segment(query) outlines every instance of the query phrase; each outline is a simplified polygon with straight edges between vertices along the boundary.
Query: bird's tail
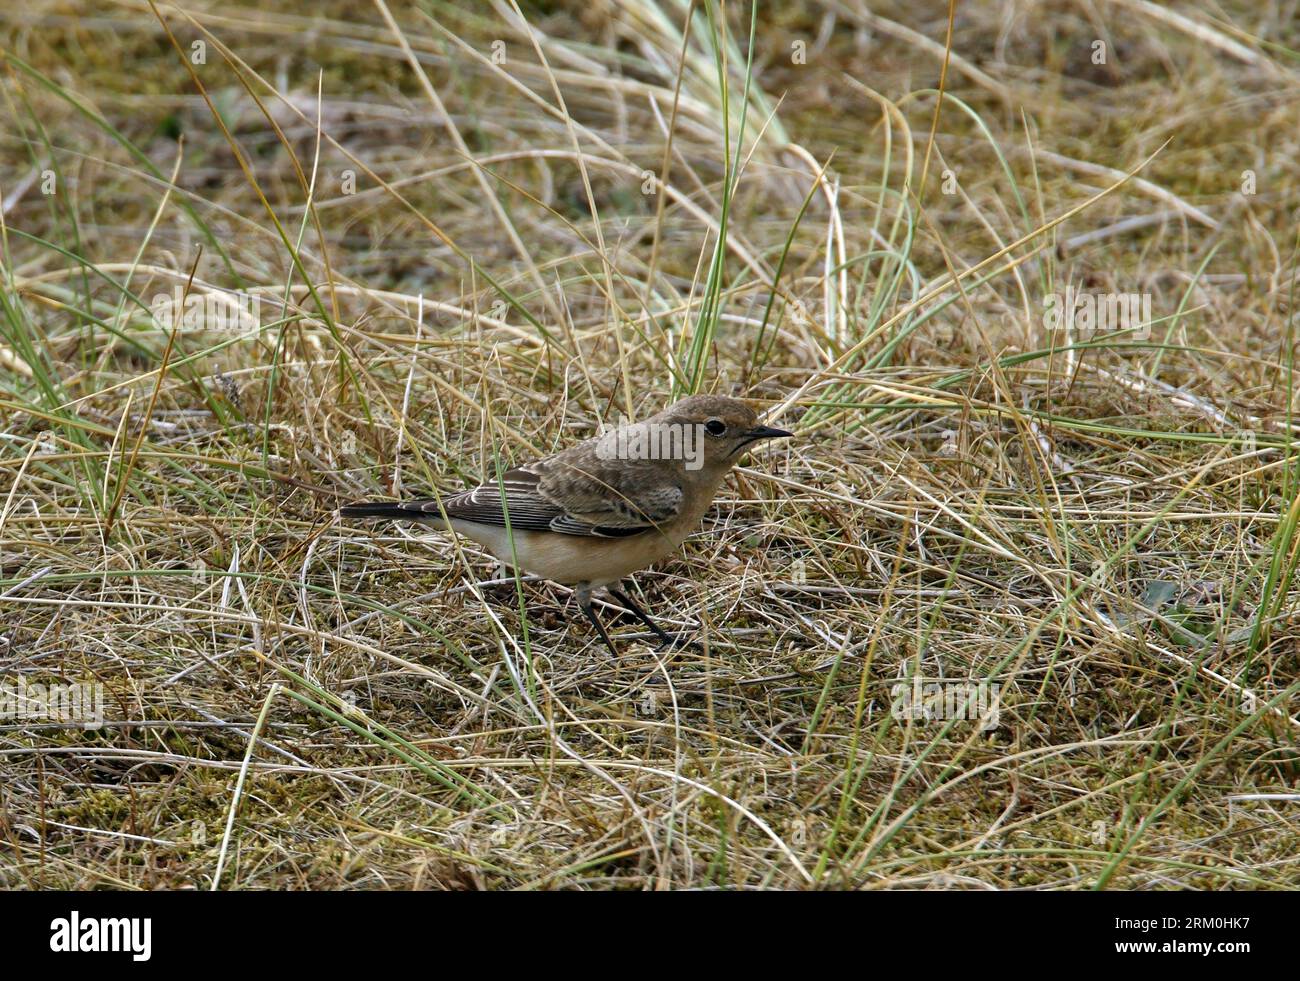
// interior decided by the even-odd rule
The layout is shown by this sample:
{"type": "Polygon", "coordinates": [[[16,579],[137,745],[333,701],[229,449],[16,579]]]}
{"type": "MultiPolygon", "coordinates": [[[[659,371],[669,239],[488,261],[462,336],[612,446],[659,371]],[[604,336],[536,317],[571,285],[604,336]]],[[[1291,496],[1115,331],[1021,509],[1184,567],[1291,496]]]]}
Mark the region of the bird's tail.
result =
{"type": "Polygon", "coordinates": [[[389,518],[411,517],[408,513],[402,509],[397,502],[361,502],[356,504],[346,505],[337,509],[340,516],[350,518],[368,517],[389,518]]]}

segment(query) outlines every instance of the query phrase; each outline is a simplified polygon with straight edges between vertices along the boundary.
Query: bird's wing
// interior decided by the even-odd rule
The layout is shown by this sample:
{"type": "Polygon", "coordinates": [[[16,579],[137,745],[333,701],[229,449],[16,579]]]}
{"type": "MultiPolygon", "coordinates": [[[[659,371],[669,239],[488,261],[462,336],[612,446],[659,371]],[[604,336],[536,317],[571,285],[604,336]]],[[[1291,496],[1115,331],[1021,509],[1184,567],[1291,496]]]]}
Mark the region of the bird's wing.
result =
{"type": "Polygon", "coordinates": [[[444,499],[353,505],[340,510],[346,516],[397,517],[437,519],[443,510],[450,519],[502,527],[522,530],[545,531],[567,535],[612,538],[627,537],[656,530],[681,514],[684,494],[671,473],[652,466],[611,465],[598,458],[591,443],[580,445],[551,458],[505,472],[499,481],[493,481],[444,499]]]}
{"type": "Polygon", "coordinates": [[[669,473],[646,467],[604,465],[590,454],[579,452],[559,455],[539,465],[539,493],[563,509],[564,516],[552,523],[551,530],[569,534],[592,534],[588,529],[624,529],[621,534],[632,534],[657,528],[681,514],[684,493],[669,473]]]}
{"type": "Polygon", "coordinates": [[[490,482],[442,500],[448,517],[487,525],[506,526],[508,516],[510,527],[525,530],[545,530],[560,511],[537,493],[537,476],[518,469],[504,472],[500,482],[490,482]]]}
{"type": "MultiPolygon", "coordinates": [[[[683,495],[679,486],[669,482],[619,479],[619,474],[605,480],[580,465],[555,458],[546,462],[504,472],[500,482],[492,481],[443,501],[443,506],[449,518],[505,527],[508,518],[511,529],[546,531],[568,535],[600,537],[626,537],[650,531],[679,514],[683,495]]],[[[436,513],[436,502],[420,502],[436,513]]]]}

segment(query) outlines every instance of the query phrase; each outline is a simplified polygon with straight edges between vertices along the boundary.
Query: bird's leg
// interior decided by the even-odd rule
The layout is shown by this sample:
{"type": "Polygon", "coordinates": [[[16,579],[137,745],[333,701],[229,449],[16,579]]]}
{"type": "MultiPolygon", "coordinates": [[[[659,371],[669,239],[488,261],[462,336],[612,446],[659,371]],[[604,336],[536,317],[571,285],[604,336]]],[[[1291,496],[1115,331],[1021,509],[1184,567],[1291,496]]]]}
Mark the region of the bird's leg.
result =
{"type": "Polygon", "coordinates": [[[592,607],[590,585],[584,584],[575,588],[575,594],[579,607],[590,621],[615,657],[619,656],[618,652],[606,630],[592,607]]]}
{"type": "Polygon", "coordinates": [[[619,589],[610,587],[608,592],[639,620],[653,631],[662,643],[662,647],[671,647],[680,642],[681,638],[668,633],[655,623],[651,619],[627,593],[619,589]]]}
{"type": "Polygon", "coordinates": [[[665,645],[670,645],[675,639],[655,623],[650,618],[628,594],[611,586],[608,591],[621,604],[656,635],[665,645]]]}

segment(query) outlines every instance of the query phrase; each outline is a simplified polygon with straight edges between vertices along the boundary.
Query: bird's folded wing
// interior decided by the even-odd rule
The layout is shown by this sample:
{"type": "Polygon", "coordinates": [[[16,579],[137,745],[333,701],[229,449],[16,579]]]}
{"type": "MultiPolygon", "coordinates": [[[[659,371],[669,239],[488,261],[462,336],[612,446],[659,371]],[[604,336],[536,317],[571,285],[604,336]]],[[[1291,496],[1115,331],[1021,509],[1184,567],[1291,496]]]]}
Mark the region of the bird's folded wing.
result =
{"type": "MultiPolygon", "coordinates": [[[[442,501],[448,518],[499,526],[509,525],[512,529],[546,531],[568,535],[600,537],[626,537],[650,531],[679,514],[683,491],[674,484],[639,481],[633,488],[615,486],[579,468],[561,465],[535,469],[528,467],[506,471],[499,482],[490,482],[442,501]]],[[[437,512],[437,502],[410,502],[419,505],[421,510],[437,512]]]]}

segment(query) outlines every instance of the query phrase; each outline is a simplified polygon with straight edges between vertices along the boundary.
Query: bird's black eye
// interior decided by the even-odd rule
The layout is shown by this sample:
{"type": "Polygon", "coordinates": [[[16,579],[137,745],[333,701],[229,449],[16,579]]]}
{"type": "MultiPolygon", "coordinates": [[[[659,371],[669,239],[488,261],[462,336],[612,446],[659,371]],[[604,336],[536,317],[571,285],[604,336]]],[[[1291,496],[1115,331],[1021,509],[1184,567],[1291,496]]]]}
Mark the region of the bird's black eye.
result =
{"type": "Polygon", "coordinates": [[[704,426],[706,433],[711,436],[716,437],[720,437],[725,434],[727,428],[725,423],[719,419],[715,418],[707,421],[704,426]]]}

